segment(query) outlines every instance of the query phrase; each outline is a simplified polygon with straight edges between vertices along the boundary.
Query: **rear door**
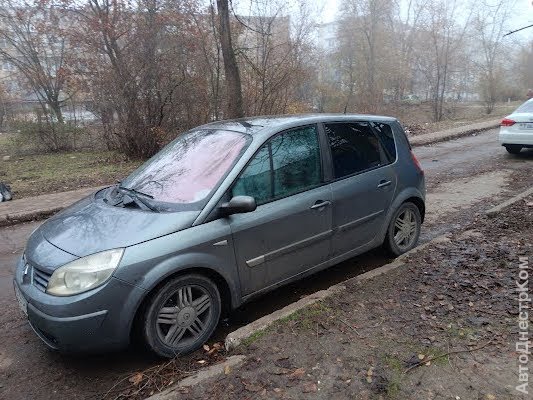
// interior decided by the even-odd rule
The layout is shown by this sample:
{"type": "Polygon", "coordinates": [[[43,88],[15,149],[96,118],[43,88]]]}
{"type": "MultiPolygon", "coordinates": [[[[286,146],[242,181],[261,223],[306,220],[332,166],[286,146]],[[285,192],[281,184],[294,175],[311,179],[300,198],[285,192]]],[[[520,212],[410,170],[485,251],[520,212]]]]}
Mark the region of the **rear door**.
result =
{"type": "Polygon", "coordinates": [[[333,255],[337,256],[359,248],[371,242],[386,222],[385,217],[392,201],[397,182],[397,178],[393,165],[396,158],[396,151],[393,134],[390,125],[381,123],[362,122],[325,123],[323,127],[329,142],[333,179],[331,185],[333,204],[333,232],[332,245],[333,255]]]}
{"type": "Polygon", "coordinates": [[[317,127],[313,125],[293,129],[283,132],[270,139],[253,157],[232,187],[230,196],[241,195],[253,196],[259,206],[254,212],[230,216],[230,220],[242,289],[245,296],[277,284],[303,272],[328,259],[331,250],[332,198],[329,186],[323,183],[322,160],[317,127]]]}

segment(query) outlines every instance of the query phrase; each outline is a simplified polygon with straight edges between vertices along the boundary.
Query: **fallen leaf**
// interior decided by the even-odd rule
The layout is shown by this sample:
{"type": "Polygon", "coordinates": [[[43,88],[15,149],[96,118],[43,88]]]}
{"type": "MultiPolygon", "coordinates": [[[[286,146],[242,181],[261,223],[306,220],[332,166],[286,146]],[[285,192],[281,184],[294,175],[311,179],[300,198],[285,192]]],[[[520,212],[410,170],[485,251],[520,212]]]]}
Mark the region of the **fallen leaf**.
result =
{"type": "Polygon", "coordinates": [[[130,382],[135,386],[139,385],[141,382],[143,378],[143,375],[140,371],[129,378],[129,382],[130,382]]]}
{"type": "Polygon", "coordinates": [[[226,375],[230,374],[231,370],[231,367],[228,365],[227,364],[224,368],[224,374],[226,375]]]}
{"type": "Polygon", "coordinates": [[[423,360],[425,357],[425,355],[423,354],[418,354],[418,356],[419,360],[423,360]]]}
{"type": "Polygon", "coordinates": [[[308,382],[303,386],[302,391],[304,393],[313,393],[317,392],[318,388],[316,384],[312,382],[308,382]]]}
{"type": "Polygon", "coordinates": [[[305,370],[302,368],[297,368],[296,370],[292,372],[289,376],[289,379],[299,379],[305,374],[305,370]]]}
{"type": "Polygon", "coordinates": [[[209,352],[210,348],[207,344],[204,344],[203,347],[204,350],[208,352],[209,352]]]}

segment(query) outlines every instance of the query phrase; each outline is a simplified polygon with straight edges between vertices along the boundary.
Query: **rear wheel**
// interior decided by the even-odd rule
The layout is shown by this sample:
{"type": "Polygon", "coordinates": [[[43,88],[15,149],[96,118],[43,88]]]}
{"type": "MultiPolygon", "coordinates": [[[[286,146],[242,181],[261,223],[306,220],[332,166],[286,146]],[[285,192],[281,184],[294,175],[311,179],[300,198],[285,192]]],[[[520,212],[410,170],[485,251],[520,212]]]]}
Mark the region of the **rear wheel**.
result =
{"type": "Polygon", "coordinates": [[[522,146],[518,145],[505,145],[506,150],[511,154],[518,154],[521,152],[522,146]]]}
{"type": "Polygon", "coordinates": [[[410,250],[416,246],[419,238],[421,227],[421,219],[420,212],[417,206],[411,202],[407,202],[402,204],[394,214],[389,225],[384,243],[385,248],[393,255],[398,256],[410,250]]]}
{"type": "Polygon", "coordinates": [[[161,357],[170,358],[189,353],[199,348],[209,339],[216,327],[220,316],[221,308],[220,294],[216,285],[209,278],[195,274],[190,274],[177,277],[172,279],[165,284],[151,297],[145,309],[142,321],[142,331],[145,342],[152,351],[161,357]]]}

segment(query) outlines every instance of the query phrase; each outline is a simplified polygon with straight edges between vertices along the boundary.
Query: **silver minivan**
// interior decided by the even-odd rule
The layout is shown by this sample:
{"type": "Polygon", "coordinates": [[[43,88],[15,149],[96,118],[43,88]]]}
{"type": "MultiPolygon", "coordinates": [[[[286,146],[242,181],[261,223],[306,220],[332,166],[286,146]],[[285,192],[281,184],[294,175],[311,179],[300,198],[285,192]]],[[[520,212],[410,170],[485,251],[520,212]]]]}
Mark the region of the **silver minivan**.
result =
{"type": "Polygon", "coordinates": [[[50,347],[67,352],[99,351],[127,346],[134,332],[139,333],[149,348],[160,356],[171,357],[198,349],[212,335],[222,314],[238,307],[253,297],[379,246],[397,256],[416,246],[425,212],[425,191],[424,174],[410,147],[401,125],[394,118],[362,115],[317,115],[259,117],[211,123],[182,134],[119,184],[100,190],[49,219],[31,235],[15,272],[14,285],[18,301],[36,334],[50,347]]]}

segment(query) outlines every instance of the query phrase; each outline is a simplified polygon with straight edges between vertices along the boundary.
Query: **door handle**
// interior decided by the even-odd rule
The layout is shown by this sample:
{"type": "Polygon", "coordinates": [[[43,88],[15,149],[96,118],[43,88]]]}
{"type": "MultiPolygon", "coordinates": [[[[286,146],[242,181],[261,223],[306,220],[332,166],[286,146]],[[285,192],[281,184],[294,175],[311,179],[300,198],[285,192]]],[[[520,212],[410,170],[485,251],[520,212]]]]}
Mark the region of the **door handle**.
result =
{"type": "Polygon", "coordinates": [[[327,206],[331,204],[331,202],[330,201],[326,201],[318,200],[315,204],[310,207],[312,209],[319,209],[327,206]]]}
{"type": "Polygon", "coordinates": [[[377,188],[380,188],[388,186],[392,184],[392,181],[388,181],[382,180],[382,182],[381,180],[377,186],[377,188]]]}

